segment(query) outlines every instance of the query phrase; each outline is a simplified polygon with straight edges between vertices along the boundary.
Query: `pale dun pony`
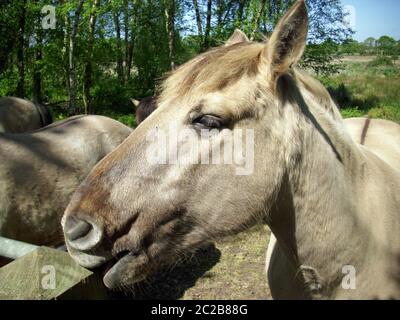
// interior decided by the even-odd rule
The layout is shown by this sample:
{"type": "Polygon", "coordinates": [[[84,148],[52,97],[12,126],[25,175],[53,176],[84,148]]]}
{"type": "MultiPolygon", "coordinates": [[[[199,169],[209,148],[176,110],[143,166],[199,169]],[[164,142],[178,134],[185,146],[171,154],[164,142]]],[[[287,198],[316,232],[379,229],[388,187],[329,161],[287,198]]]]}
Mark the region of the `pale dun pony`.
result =
{"type": "Polygon", "coordinates": [[[307,11],[304,1],[297,1],[278,24],[267,43],[250,43],[242,32],[236,32],[226,45],[196,57],[172,73],[165,81],[158,100],[159,107],[130,136],[124,143],[100,162],[76,191],[64,215],[62,223],[67,246],[72,257],[83,266],[94,267],[110,262],[103,282],[110,288],[127,286],[142,280],[152,273],[176,262],[182,256],[219,237],[235,233],[260,223],[267,223],[278,240],[286,272],[270,282],[271,291],[282,293],[278,298],[336,299],[400,298],[400,192],[400,172],[351,138],[335,105],[321,84],[293,67],[303,55],[307,36],[307,11]],[[178,130],[189,129],[196,133],[179,142],[185,146],[179,155],[184,159],[205,153],[197,147],[205,139],[211,142],[203,148],[224,144],[233,131],[252,129],[254,134],[254,174],[236,176],[236,166],[231,164],[203,165],[188,162],[184,165],[146,163],[146,150],[156,148],[158,141],[146,139],[147,133],[155,127],[168,134],[171,125],[178,130]],[[199,131],[211,129],[215,132],[205,137],[199,131]],[[285,293],[278,289],[287,284],[285,293]]]}

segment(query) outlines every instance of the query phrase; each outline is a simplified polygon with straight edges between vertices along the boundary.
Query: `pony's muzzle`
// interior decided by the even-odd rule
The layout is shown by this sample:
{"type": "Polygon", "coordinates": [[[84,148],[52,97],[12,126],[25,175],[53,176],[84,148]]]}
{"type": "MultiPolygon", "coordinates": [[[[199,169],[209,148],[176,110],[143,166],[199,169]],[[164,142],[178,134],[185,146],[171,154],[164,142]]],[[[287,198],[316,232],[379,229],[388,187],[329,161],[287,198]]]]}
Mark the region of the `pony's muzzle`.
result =
{"type": "Polygon", "coordinates": [[[65,222],[64,229],[64,233],[66,241],[69,246],[77,250],[84,251],[92,249],[101,241],[102,235],[102,231],[97,225],[92,222],[74,217],[68,217],[65,222]]]}

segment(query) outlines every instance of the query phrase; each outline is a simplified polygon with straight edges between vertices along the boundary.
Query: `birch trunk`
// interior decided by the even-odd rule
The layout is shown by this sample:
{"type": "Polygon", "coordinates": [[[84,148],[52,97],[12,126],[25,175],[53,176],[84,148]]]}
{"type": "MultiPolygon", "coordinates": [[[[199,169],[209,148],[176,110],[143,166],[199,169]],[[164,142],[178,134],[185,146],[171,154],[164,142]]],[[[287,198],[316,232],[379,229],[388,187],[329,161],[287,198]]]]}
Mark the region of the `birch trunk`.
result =
{"type": "Polygon", "coordinates": [[[165,4],[166,29],[168,37],[169,56],[170,64],[170,69],[173,70],[175,69],[175,37],[174,39],[175,33],[175,0],[167,0],[165,4]]]}
{"type": "Polygon", "coordinates": [[[266,0],[261,0],[260,3],[260,7],[255,18],[252,32],[250,38],[251,41],[253,41],[255,36],[259,30],[260,23],[264,13],[266,5],[266,0]]]}
{"type": "Polygon", "coordinates": [[[87,50],[84,69],[83,90],[83,99],[85,110],[85,114],[91,113],[92,111],[90,90],[92,85],[92,61],[94,40],[95,28],[97,16],[97,10],[100,4],[100,0],[94,0],[92,9],[89,20],[89,26],[88,37],[87,50]]]}
{"type": "Polygon", "coordinates": [[[202,21],[200,12],[197,0],[193,0],[193,4],[195,12],[196,17],[196,21],[198,30],[198,34],[200,37],[202,39],[203,35],[202,21]]]}
{"type": "Polygon", "coordinates": [[[26,11],[26,1],[22,1],[20,11],[18,22],[19,26],[18,27],[17,50],[17,60],[18,72],[17,95],[19,97],[24,98],[25,92],[25,63],[24,59],[25,55],[25,33],[26,11]]]}
{"type": "Polygon", "coordinates": [[[123,64],[122,51],[121,34],[120,15],[118,11],[114,11],[113,14],[114,23],[116,32],[116,50],[117,70],[116,68],[118,78],[121,82],[123,79],[123,64]]]}
{"type": "Polygon", "coordinates": [[[203,49],[205,52],[210,46],[210,40],[211,26],[212,8],[212,0],[208,0],[207,3],[207,11],[206,26],[204,38],[203,49]]]}
{"type": "Polygon", "coordinates": [[[69,93],[69,110],[70,114],[76,114],[76,67],[74,53],[75,53],[76,39],[79,23],[81,11],[82,11],[84,0],[80,0],[77,8],[74,15],[73,24],[69,41],[69,86],[70,84],[69,93]]]}
{"type": "Polygon", "coordinates": [[[42,79],[40,63],[42,60],[43,33],[43,29],[41,27],[41,19],[40,15],[37,19],[37,23],[35,39],[36,39],[35,54],[35,63],[33,67],[33,101],[36,103],[42,103],[42,79]]]}

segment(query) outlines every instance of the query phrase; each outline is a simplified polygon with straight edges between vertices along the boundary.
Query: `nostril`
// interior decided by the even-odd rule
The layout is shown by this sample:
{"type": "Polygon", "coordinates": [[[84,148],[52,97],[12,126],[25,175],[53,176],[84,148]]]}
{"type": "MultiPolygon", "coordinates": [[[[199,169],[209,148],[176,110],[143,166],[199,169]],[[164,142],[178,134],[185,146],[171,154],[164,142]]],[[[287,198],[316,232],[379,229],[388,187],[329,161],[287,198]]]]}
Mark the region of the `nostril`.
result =
{"type": "Polygon", "coordinates": [[[91,224],[83,220],[79,220],[72,218],[67,220],[64,231],[68,240],[73,241],[84,237],[90,232],[92,228],[91,224]]]}
{"type": "Polygon", "coordinates": [[[100,242],[102,234],[100,228],[93,223],[80,219],[73,217],[69,217],[66,221],[64,227],[64,232],[67,244],[75,249],[80,250],[88,250],[94,247],[100,242]]]}

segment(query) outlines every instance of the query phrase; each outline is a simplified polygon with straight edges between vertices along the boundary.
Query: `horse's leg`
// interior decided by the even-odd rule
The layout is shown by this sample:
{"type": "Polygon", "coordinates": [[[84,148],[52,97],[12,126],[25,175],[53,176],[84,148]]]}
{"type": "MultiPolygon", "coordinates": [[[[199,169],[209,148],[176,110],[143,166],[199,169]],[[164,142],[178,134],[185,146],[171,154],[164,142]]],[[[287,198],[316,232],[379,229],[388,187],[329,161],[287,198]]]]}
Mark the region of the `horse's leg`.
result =
{"type": "Polygon", "coordinates": [[[266,270],[268,282],[271,293],[273,299],[282,300],[299,300],[306,299],[304,293],[302,284],[296,275],[296,270],[288,260],[272,232],[271,235],[266,256],[266,270]]]}

